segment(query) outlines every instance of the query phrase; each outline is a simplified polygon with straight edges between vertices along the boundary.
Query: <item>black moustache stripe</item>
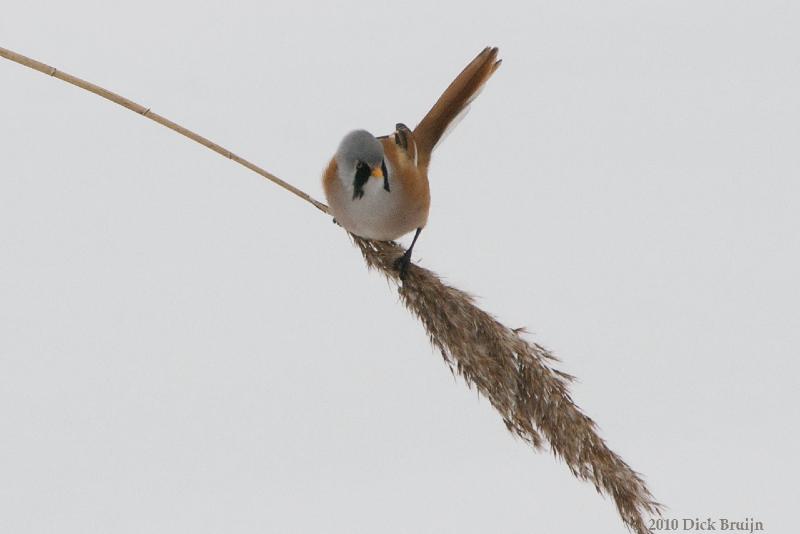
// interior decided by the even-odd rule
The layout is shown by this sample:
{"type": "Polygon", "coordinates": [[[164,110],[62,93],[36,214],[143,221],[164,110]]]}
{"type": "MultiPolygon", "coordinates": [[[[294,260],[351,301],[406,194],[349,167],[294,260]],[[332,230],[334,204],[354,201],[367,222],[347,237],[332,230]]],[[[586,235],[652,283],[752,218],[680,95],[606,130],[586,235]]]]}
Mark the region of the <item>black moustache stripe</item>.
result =
{"type": "Polygon", "coordinates": [[[353,201],[364,196],[363,185],[369,180],[371,172],[369,166],[359,160],[356,166],[356,172],[354,182],[353,201]]]}
{"type": "Polygon", "coordinates": [[[387,168],[384,159],[381,166],[384,178],[384,182],[383,187],[387,192],[391,192],[389,184],[389,177],[387,168]]]}

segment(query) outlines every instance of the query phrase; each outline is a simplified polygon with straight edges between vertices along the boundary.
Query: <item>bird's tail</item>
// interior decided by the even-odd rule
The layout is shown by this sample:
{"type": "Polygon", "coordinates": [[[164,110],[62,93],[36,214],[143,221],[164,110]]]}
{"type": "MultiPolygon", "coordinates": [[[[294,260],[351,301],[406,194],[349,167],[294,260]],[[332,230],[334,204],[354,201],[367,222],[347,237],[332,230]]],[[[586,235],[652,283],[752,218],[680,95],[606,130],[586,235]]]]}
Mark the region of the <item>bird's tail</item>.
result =
{"type": "Polygon", "coordinates": [[[449,129],[453,127],[468,109],[470,104],[479,93],[483,86],[500,65],[502,60],[497,60],[498,48],[494,47],[487,47],[459,74],[413,131],[414,140],[417,146],[418,156],[418,166],[427,167],[433,150],[449,129]]]}

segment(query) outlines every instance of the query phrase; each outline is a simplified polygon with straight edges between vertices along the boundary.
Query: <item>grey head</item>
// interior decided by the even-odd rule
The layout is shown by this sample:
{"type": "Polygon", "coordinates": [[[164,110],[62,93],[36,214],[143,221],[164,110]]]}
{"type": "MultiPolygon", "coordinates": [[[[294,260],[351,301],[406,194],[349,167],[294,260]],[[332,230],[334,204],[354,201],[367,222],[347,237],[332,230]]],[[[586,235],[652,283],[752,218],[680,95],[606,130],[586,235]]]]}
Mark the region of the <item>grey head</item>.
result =
{"type": "Polygon", "coordinates": [[[353,199],[361,198],[364,194],[363,185],[372,177],[383,178],[384,189],[390,192],[386,166],[384,160],[384,152],[383,147],[378,139],[366,130],[356,130],[347,134],[340,143],[335,157],[339,171],[340,178],[347,184],[353,184],[353,199]]]}
{"type": "Polygon", "coordinates": [[[359,161],[365,163],[371,167],[380,167],[383,160],[384,154],[382,145],[372,134],[365,130],[356,130],[349,133],[344,137],[339,146],[336,155],[337,163],[345,168],[352,167],[359,161]]]}

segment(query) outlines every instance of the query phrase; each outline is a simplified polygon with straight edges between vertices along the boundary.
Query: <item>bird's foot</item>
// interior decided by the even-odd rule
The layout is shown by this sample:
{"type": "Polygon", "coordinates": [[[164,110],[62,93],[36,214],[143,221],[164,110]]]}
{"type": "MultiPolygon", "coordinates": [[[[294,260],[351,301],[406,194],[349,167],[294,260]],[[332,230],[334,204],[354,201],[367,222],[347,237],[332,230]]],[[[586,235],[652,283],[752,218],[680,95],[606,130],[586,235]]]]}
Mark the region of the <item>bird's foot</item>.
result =
{"type": "Polygon", "coordinates": [[[394,268],[399,271],[399,274],[401,281],[405,281],[408,269],[411,262],[411,258],[410,249],[401,256],[395,260],[394,264],[394,268]]]}

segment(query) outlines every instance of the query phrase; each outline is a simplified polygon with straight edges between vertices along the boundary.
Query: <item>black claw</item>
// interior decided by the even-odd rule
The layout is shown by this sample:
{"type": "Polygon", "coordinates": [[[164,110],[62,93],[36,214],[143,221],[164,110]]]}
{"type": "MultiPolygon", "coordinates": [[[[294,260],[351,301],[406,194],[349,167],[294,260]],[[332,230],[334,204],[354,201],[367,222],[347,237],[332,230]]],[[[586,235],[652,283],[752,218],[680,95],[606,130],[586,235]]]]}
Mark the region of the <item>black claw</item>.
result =
{"type": "Polygon", "coordinates": [[[394,263],[394,268],[399,271],[400,278],[403,282],[405,280],[409,266],[411,262],[411,255],[408,253],[411,251],[406,251],[403,255],[396,259],[394,263]]]}
{"type": "Polygon", "coordinates": [[[406,250],[404,254],[395,260],[394,266],[399,272],[401,281],[405,281],[407,271],[411,262],[411,257],[414,246],[422,229],[420,226],[416,231],[410,247],[406,250]]]}

